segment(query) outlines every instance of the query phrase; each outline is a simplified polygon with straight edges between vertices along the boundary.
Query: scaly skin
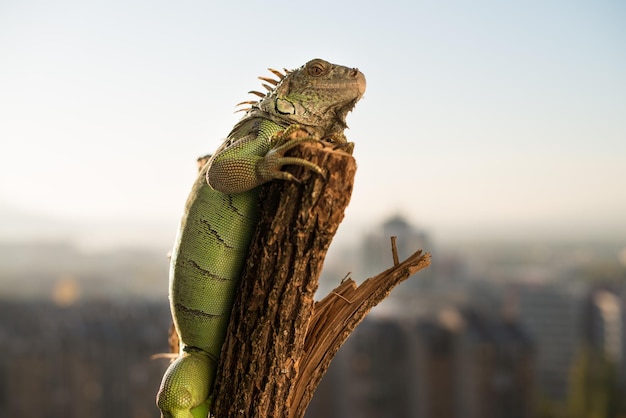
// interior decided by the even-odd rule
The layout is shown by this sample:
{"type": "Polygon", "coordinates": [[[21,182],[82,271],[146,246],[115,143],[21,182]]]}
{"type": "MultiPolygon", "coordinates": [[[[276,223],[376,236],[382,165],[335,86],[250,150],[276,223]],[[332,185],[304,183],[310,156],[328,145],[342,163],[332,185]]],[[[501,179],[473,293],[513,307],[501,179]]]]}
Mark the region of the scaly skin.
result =
{"type": "Polygon", "coordinates": [[[181,342],[180,355],[165,372],[157,398],[157,404],[166,418],[206,418],[210,407],[210,397],[236,291],[258,217],[257,199],[260,185],[274,179],[297,180],[290,174],[280,170],[285,165],[299,165],[323,174],[323,169],[303,159],[285,157],[284,153],[304,141],[326,140],[332,142],[347,143],[342,131],[346,128],[345,117],[365,92],[365,77],[357,70],[331,64],[321,60],[314,60],[284,75],[272,70],[281,80],[262,79],[277,86],[258,102],[245,102],[253,105],[233,129],[224,143],[202,169],[188,198],[175,243],[170,270],[170,303],[175,325],[181,342]]]}

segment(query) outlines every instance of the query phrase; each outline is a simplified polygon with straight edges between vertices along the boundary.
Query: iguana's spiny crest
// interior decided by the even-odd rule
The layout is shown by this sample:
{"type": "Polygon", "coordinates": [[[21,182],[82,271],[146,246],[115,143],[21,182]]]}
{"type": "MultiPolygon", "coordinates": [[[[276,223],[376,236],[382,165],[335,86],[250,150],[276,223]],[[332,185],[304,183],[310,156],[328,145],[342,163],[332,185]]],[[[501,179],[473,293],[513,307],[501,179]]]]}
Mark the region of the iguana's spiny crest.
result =
{"type": "Polygon", "coordinates": [[[257,101],[245,101],[238,105],[251,105],[246,114],[234,129],[251,119],[259,117],[269,119],[281,125],[299,124],[321,130],[326,134],[343,131],[347,127],[345,118],[365,92],[366,84],[365,77],[358,69],[336,65],[320,59],[313,59],[300,68],[290,71],[285,69],[285,74],[273,69],[269,69],[278,79],[259,77],[263,82],[263,86],[270,91],[266,94],[254,91],[249,93],[262,97],[257,101]]]}

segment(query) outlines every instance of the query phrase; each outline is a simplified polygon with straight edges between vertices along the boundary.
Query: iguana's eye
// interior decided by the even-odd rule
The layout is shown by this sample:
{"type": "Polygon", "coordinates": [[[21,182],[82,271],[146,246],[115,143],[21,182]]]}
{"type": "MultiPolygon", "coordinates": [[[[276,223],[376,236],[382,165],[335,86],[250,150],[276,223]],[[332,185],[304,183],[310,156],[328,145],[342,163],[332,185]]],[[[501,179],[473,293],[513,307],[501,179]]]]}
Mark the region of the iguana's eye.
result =
{"type": "Polygon", "coordinates": [[[308,74],[315,77],[323,75],[326,71],[326,67],[320,62],[312,62],[308,68],[308,74]]]}

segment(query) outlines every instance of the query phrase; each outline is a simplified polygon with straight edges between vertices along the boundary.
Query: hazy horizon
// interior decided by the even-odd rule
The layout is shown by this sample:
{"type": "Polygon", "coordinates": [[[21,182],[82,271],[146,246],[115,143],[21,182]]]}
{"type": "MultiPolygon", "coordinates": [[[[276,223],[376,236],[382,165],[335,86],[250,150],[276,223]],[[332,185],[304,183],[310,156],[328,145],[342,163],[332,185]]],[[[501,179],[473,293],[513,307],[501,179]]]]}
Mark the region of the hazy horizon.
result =
{"type": "Polygon", "coordinates": [[[258,75],[267,75],[266,67],[295,68],[316,57],[361,69],[367,78],[367,93],[348,117],[348,138],[354,142],[358,169],[352,201],[337,240],[348,242],[391,215],[401,214],[440,242],[457,239],[626,239],[626,6],[616,3],[528,2],[510,5],[486,1],[419,4],[394,1],[382,5],[317,2],[315,8],[299,3],[282,3],[268,12],[262,3],[155,3],[142,0],[82,3],[66,0],[49,4],[29,0],[3,2],[0,6],[0,139],[0,208],[36,219],[50,219],[48,223],[20,226],[18,221],[0,216],[0,240],[43,229],[84,228],[82,240],[93,246],[171,240],[196,171],[195,158],[215,150],[241,114],[233,114],[236,103],[247,99],[247,91],[259,88],[258,75]],[[293,22],[293,16],[305,16],[294,32],[272,22],[293,22]]]}
{"type": "MultiPolygon", "coordinates": [[[[158,220],[148,220],[115,218],[109,219],[75,220],[46,216],[42,213],[22,211],[8,207],[0,202],[0,216],[4,221],[3,231],[0,235],[0,243],[9,243],[36,244],[44,242],[64,242],[86,251],[108,251],[127,248],[167,251],[172,246],[176,231],[178,219],[158,220]]],[[[428,235],[435,247],[452,247],[465,244],[536,243],[565,244],[569,243],[590,244],[606,243],[621,244],[626,248],[626,231],[607,224],[586,225],[585,229],[577,225],[549,225],[545,224],[529,225],[495,224],[457,225],[431,225],[417,220],[409,213],[397,211],[365,223],[351,220],[348,213],[335,238],[333,247],[338,248],[359,245],[367,235],[381,230],[383,223],[392,217],[400,216],[406,219],[412,227],[428,235]]]]}

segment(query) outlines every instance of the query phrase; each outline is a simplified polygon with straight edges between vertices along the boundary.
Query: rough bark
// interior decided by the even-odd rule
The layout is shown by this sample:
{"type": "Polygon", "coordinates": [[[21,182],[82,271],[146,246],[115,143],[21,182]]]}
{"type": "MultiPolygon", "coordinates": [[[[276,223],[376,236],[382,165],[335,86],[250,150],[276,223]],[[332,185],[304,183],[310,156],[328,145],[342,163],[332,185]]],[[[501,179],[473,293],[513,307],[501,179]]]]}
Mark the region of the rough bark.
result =
{"type": "Polygon", "coordinates": [[[342,220],[351,195],[356,167],[355,159],[347,153],[319,144],[307,144],[292,153],[313,162],[328,170],[326,178],[298,167],[291,170],[302,183],[274,182],[265,188],[261,196],[261,215],[233,310],[227,338],[222,351],[214,396],[213,412],[216,417],[279,417],[302,418],[318,384],[340,346],[369,310],[383,299],[394,286],[428,264],[430,259],[418,252],[405,261],[356,287],[352,280],[346,281],[315,305],[314,297],[326,252],[342,220]]]}

